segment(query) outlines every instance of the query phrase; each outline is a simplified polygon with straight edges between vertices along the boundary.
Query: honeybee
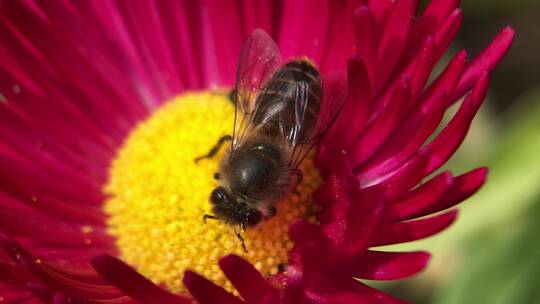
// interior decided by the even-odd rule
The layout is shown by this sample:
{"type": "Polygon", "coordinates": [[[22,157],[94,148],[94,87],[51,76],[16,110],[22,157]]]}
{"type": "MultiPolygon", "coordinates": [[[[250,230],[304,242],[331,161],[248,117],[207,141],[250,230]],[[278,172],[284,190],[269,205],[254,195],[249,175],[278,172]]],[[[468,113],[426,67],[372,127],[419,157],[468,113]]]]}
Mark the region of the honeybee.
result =
{"type": "Polygon", "coordinates": [[[235,109],[234,124],[232,135],[224,135],[208,153],[195,161],[214,156],[223,144],[232,140],[230,147],[222,159],[218,171],[214,176],[219,185],[211,192],[210,199],[213,215],[204,214],[203,219],[217,219],[231,225],[244,250],[247,251],[241,233],[245,229],[272,217],[276,214],[276,204],[302,181],[302,174],[298,167],[307,154],[319,141],[335,120],[346,99],[343,91],[323,99],[323,84],[320,74],[312,62],[307,59],[296,59],[282,65],[279,49],[270,36],[262,30],[258,29],[253,32],[242,47],[238,64],[236,84],[233,94],[235,109]]]}

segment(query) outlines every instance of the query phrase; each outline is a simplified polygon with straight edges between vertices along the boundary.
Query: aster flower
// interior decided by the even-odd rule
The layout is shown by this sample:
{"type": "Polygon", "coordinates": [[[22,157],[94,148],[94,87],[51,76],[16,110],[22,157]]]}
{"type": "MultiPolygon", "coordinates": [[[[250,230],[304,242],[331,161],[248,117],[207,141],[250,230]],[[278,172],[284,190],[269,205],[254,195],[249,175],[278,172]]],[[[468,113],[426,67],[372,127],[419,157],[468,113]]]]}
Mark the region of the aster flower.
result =
{"type": "Polygon", "coordinates": [[[0,244],[0,303],[191,303],[193,297],[200,303],[395,303],[401,301],[365,285],[358,279],[393,280],[410,276],[424,269],[430,257],[427,252],[384,252],[371,248],[425,238],[442,230],[455,221],[457,210],[446,211],[476,192],[485,180],[487,169],[480,168],[455,177],[448,171],[436,172],[457,150],[486,94],[490,74],[507,51],[515,35],[510,27],[503,30],[483,52],[468,63],[465,51],[458,52],[439,76],[431,73],[457,33],[462,17],[457,1],[433,0],[416,19],[417,1],[358,1],[354,4],[337,1],[238,2],[208,1],[92,1],[0,1],[0,76],[0,244]],[[222,223],[202,223],[201,215],[209,208],[207,201],[216,161],[194,166],[192,158],[205,152],[218,137],[231,129],[232,106],[227,102],[227,91],[233,86],[238,54],[243,40],[257,27],[266,30],[276,41],[285,59],[308,56],[330,80],[324,84],[348,90],[347,102],[339,118],[317,148],[317,155],[303,164],[305,177],[299,198],[290,197],[279,205],[277,218],[245,232],[249,254],[245,254],[222,223]],[[430,142],[447,108],[463,98],[459,110],[430,142]]]}

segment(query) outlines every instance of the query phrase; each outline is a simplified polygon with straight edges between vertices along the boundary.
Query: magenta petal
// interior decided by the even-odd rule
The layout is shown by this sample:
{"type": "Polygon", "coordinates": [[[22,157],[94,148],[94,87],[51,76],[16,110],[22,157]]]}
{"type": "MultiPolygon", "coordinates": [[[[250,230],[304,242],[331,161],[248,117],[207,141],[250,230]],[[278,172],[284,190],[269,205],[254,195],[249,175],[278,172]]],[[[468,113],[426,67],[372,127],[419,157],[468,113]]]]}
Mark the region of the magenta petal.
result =
{"type": "Polygon", "coordinates": [[[464,51],[459,51],[455,56],[448,64],[445,69],[425,91],[422,95],[422,97],[427,99],[431,97],[438,92],[446,91],[450,96],[454,91],[456,87],[463,72],[465,65],[467,57],[467,53],[464,51]]]}
{"type": "Polygon", "coordinates": [[[452,119],[430,144],[423,149],[430,149],[429,162],[425,172],[426,176],[444,164],[453,154],[460,145],[465,137],[474,117],[483,101],[486,94],[489,81],[489,75],[485,72],[479,79],[470,95],[466,98],[458,111],[452,119]]]}
{"type": "MultiPolygon", "coordinates": [[[[356,51],[360,58],[362,58],[365,64],[370,79],[375,79],[376,65],[377,35],[375,26],[375,22],[368,7],[364,6],[359,6],[354,13],[353,19],[355,30],[355,41],[356,51]]],[[[374,90],[374,83],[370,83],[370,90],[374,90]]]]}
{"type": "Polygon", "coordinates": [[[219,265],[227,277],[235,287],[243,299],[249,303],[258,303],[272,297],[275,291],[261,274],[248,262],[236,255],[229,255],[220,259],[219,265]]]}
{"type": "Polygon", "coordinates": [[[388,17],[392,10],[395,4],[393,0],[368,0],[367,2],[370,10],[373,15],[375,21],[377,26],[377,28],[381,28],[383,23],[387,21],[388,17]]]}
{"type": "Polygon", "coordinates": [[[384,175],[402,164],[418,150],[435,130],[442,119],[446,109],[447,99],[447,92],[443,92],[428,99],[424,103],[420,104],[413,114],[405,116],[402,123],[398,127],[395,132],[372,158],[368,160],[366,168],[360,169],[360,176],[359,180],[363,185],[367,181],[375,179],[379,176],[384,175]]]}
{"type": "Polygon", "coordinates": [[[410,30],[414,16],[415,11],[418,4],[418,0],[397,0],[394,4],[386,25],[382,32],[382,36],[379,48],[378,56],[377,79],[374,92],[377,92],[386,83],[400,56],[404,46],[410,30]]]}
{"type": "Polygon", "coordinates": [[[326,136],[329,146],[338,145],[333,148],[348,147],[361,133],[369,116],[371,105],[371,91],[368,72],[363,60],[360,58],[354,57],[348,60],[347,75],[347,79],[349,91],[345,105],[338,118],[326,136]],[[349,132],[341,132],[344,128],[349,130],[349,132]]]}
{"type": "Polygon", "coordinates": [[[421,216],[434,205],[435,205],[442,196],[448,192],[453,182],[452,176],[450,172],[443,172],[422,185],[411,191],[409,195],[405,198],[388,207],[385,214],[386,217],[385,222],[394,222],[407,220],[421,216]]]}
{"type": "Polygon", "coordinates": [[[491,72],[502,59],[508,51],[514,39],[515,33],[511,27],[506,27],[492,42],[484,51],[473,60],[464,73],[456,90],[451,100],[457,100],[472,88],[484,72],[491,72]]]}
{"type": "Polygon", "coordinates": [[[348,211],[347,216],[345,236],[344,244],[339,249],[339,253],[340,259],[347,259],[351,257],[357,256],[367,249],[375,234],[381,221],[381,218],[384,210],[381,206],[372,211],[366,212],[357,204],[352,206],[348,211]]]}
{"type": "Polygon", "coordinates": [[[85,283],[77,280],[72,279],[66,276],[61,272],[47,265],[45,261],[40,260],[33,257],[15,242],[10,240],[0,240],[1,243],[5,251],[9,254],[11,258],[24,268],[36,276],[49,286],[65,291],[78,297],[84,297],[101,299],[114,298],[122,296],[121,291],[112,286],[85,283]]]}
{"type": "Polygon", "coordinates": [[[338,276],[331,276],[318,277],[311,280],[306,287],[306,293],[309,303],[340,304],[358,304],[362,303],[377,304],[404,304],[404,302],[387,295],[360,282],[349,277],[338,276]]]}
{"type": "Polygon", "coordinates": [[[433,0],[428,3],[426,8],[413,27],[407,47],[405,51],[404,60],[405,63],[411,61],[418,52],[423,42],[430,35],[434,35],[436,31],[440,28],[443,21],[447,19],[447,16],[459,5],[459,0],[433,0]]]}
{"type": "Polygon", "coordinates": [[[427,152],[418,153],[399,168],[386,175],[381,177],[377,180],[371,181],[375,184],[360,190],[358,197],[361,201],[363,199],[374,204],[383,204],[399,197],[406,191],[417,185],[424,176],[425,168],[427,164],[427,152]]]}
{"type": "Polygon", "coordinates": [[[297,250],[299,251],[303,270],[308,273],[318,272],[332,265],[329,264],[330,254],[330,242],[319,226],[310,223],[304,220],[298,220],[291,225],[289,235],[290,233],[292,239],[296,242],[297,250]]]}
{"type": "Polygon", "coordinates": [[[184,275],[183,282],[195,299],[201,304],[214,304],[218,303],[227,304],[240,304],[244,303],[240,299],[229,293],[222,288],[210,281],[196,273],[191,271],[186,271],[184,275]]]}
{"type": "Polygon", "coordinates": [[[283,6],[281,18],[281,25],[279,35],[279,44],[284,58],[289,59],[300,56],[308,56],[316,62],[321,62],[323,51],[323,47],[328,39],[329,21],[329,3],[326,1],[316,0],[310,1],[302,0],[287,3],[289,4],[283,6]],[[299,18],[299,12],[302,12],[302,18],[299,18]]]}
{"type": "Polygon", "coordinates": [[[411,89],[410,84],[407,78],[403,77],[400,80],[393,93],[390,95],[389,102],[385,107],[380,115],[368,126],[363,135],[356,140],[350,150],[350,161],[353,167],[357,167],[375,152],[384,142],[395,128],[403,114],[405,108],[403,105],[409,104],[410,100],[411,89]]]}
{"type": "Polygon", "coordinates": [[[5,208],[0,206],[0,228],[13,234],[13,235],[31,237],[35,240],[44,244],[48,244],[65,246],[93,248],[97,247],[102,249],[111,248],[113,245],[113,238],[102,233],[95,233],[87,234],[83,233],[80,227],[52,220],[49,218],[35,215],[29,212],[26,214],[22,214],[16,210],[5,208]]]}
{"type": "Polygon", "coordinates": [[[12,284],[15,284],[19,286],[24,286],[29,283],[36,283],[38,280],[34,275],[22,268],[12,261],[8,261],[0,259],[0,282],[8,282],[12,284]]]}
{"type": "Polygon", "coordinates": [[[24,289],[20,288],[14,287],[14,285],[0,283],[0,296],[2,299],[3,303],[25,303],[35,296],[32,293],[24,289]]]}
{"type": "Polygon", "coordinates": [[[435,60],[439,60],[444,54],[454,39],[461,25],[463,15],[460,9],[456,9],[447,18],[435,35],[436,50],[435,53],[435,60]]]}
{"type": "Polygon", "coordinates": [[[414,68],[411,68],[412,72],[407,71],[407,74],[410,75],[411,81],[411,100],[415,101],[422,90],[431,73],[433,66],[436,61],[434,59],[434,48],[435,44],[432,36],[428,36],[423,44],[423,48],[419,55],[418,54],[418,59],[414,61],[414,68]]]}
{"type": "Polygon", "coordinates": [[[365,279],[374,280],[394,280],[408,277],[417,273],[423,269],[427,264],[430,258],[429,254],[425,252],[403,252],[397,253],[391,252],[367,251],[365,254],[352,261],[345,266],[347,271],[353,274],[353,276],[365,279]]]}
{"type": "Polygon", "coordinates": [[[419,213],[418,216],[422,216],[450,208],[465,200],[474,194],[485,183],[488,170],[487,168],[479,168],[458,176],[453,179],[452,185],[446,195],[444,196],[433,204],[423,212],[419,213]]]}
{"type": "Polygon", "coordinates": [[[172,294],[162,289],[154,284],[149,280],[135,271],[135,270],[118,259],[108,255],[100,255],[95,257],[91,261],[92,265],[96,270],[100,274],[109,282],[130,296],[134,299],[143,303],[191,303],[190,299],[172,294]]]}
{"type": "Polygon", "coordinates": [[[457,218],[457,209],[443,214],[431,217],[407,222],[395,223],[384,226],[378,231],[371,246],[380,246],[403,243],[428,237],[445,229],[457,218]]]}

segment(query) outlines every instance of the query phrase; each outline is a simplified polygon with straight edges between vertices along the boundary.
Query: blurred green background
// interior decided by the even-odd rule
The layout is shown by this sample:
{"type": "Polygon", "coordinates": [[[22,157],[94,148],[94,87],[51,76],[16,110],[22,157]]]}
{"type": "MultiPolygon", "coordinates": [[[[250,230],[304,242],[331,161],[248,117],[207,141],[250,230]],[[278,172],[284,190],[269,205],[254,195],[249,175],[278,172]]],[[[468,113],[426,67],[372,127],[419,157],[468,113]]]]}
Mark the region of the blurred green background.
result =
{"type": "Polygon", "coordinates": [[[473,197],[462,204],[458,221],[446,231],[429,239],[397,246],[399,250],[413,250],[424,249],[433,252],[433,257],[427,270],[411,279],[392,283],[374,283],[379,287],[396,296],[414,303],[456,304],[461,303],[490,303],[501,304],[540,303],[540,0],[470,0],[461,2],[464,15],[463,25],[450,55],[463,48],[467,49],[470,57],[478,54],[505,25],[513,25],[517,34],[515,42],[508,55],[493,76],[489,95],[464,144],[446,167],[458,175],[476,167],[488,165],[490,169],[487,184],[473,197]]]}

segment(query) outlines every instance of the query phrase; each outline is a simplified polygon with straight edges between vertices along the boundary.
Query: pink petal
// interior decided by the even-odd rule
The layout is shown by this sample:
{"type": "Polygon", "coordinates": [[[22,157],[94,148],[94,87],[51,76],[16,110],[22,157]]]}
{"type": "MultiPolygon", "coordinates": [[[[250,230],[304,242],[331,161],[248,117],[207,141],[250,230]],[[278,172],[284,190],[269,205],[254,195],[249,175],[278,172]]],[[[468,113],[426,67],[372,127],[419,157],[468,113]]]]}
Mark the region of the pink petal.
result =
{"type": "Polygon", "coordinates": [[[377,80],[374,92],[378,92],[382,85],[386,83],[400,56],[404,46],[410,30],[418,2],[417,0],[397,0],[394,5],[387,22],[383,31],[378,54],[378,61],[379,65],[377,69],[377,80]]]}
{"type": "Polygon", "coordinates": [[[304,220],[298,220],[292,224],[291,224],[289,233],[291,237],[295,242],[300,251],[303,265],[302,265],[304,269],[315,270],[329,266],[331,266],[321,262],[329,259],[330,242],[323,232],[320,226],[308,222],[304,220]],[[315,248],[320,248],[316,251],[311,251],[315,248]]]}
{"type": "Polygon", "coordinates": [[[411,89],[410,84],[407,78],[403,77],[396,87],[393,91],[389,98],[389,102],[384,108],[383,112],[370,124],[362,135],[362,136],[357,139],[349,152],[351,165],[357,167],[361,164],[377,150],[394,130],[403,114],[405,107],[403,106],[410,102],[410,91],[411,89]]]}
{"type": "Polygon", "coordinates": [[[488,74],[484,73],[477,82],[471,94],[464,100],[462,105],[453,118],[434,140],[423,149],[429,149],[432,151],[429,156],[429,163],[425,171],[425,175],[429,174],[444,164],[460,145],[464,138],[477,111],[482,103],[487,92],[488,82],[488,74]]]}
{"type": "Polygon", "coordinates": [[[488,170],[487,168],[479,168],[458,176],[453,179],[452,185],[446,195],[441,198],[424,211],[420,212],[417,216],[422,216],[450,208],[465,200],[478,191],[481,186],[485,183],[488,170]]]}
{"type": "Polygon", "coordinates": [[[172,294],[159,287],[127,265],[118,259],[108,255],[100,255],[95,257],[91,260],[92,266],[109,282],[121,290],[134,299],[143,303],[183,303],[187,304],[192,302],[190,299],[172,294]]]}
{"type": "Polygon", "coordinates": [[[105,249],[114,244],[112,237],[106,235],[98,230],[94,233],[88,234],[83,233],[81,227],[79,227],[52,220],[46,217],[22,213],[12,209],[0,208],[0,226],[3,230],[8,232],[13,235],[31,237],[33,240],[38,241],[42,244],[50,244],[58,246],[96,248],[94,247],[105,249]]]}
{"type": "Polygon", "coordinates": [[[376,23],[377,28],[381,29],[383,24],[388,18],[394,6],[394,1],[390,0],[368,0],[368,6],[373,16],[376,23]]]}
{"type": "Polygon", "coordinates": [[[436,47],[435,56],[435,60],[437,61],[441,58],[448,48],[455,37],[461,25],[463,15],[460,9],[456,9],[447,18],[441,26],[441,27],[435,34],[435,43],[436,47]]]}
{"type": "Polygon", "coordinates": [[[402,123],[398,127],[396,131],[373,157],[367,161],[367,167],[360,170],[359,175],[361,175],[360,183],[363,183],[384,174],[400,165],[418,150],[428,138],[436,129],[443,117],[447,102],[447,96],[446,92],[442,92],[441,94],[427,100],[409,115],[404,118],[402,123]]]}
{"type": "Polygon", "coordinates": [[[201,304],[213,304],[217,303],[230,304],[240,304],[244,302],[239,299],[205,278],[192,271],[186,271],[184,275],[183,282],[190,292],[195,299],[201,304]]]}
{"type": "Polygon", "coordinates": [[[281,18],[281,30],[279,34],[279,46],[285,59],[289,60],[295,57],[307,56],[313,59],[316,63],[320,63],[323,55],[324,47],[327,42],[327,32],[329,28],[329,3],[326,1],[309,1],[303,0],[289,3],[283,6],[283,10],[281,18]]]}
{"type": "Polygon", "coordinates": [[[403,243],[428,237],[445,229],[456,219],[457,213],[457,209],[443,214],[418,220],[390,224],[383,226],[377,233],[371,246],[380,246],[403,243]]]}
{"type": "Polygon", "coordinates": [[[39,261],[23,249],[16,243],[10,240],[0,240],[0,242],[4,249],[10,256],[14,260],[23,268],[40,278],[45,283],[80,297],[85,297],[101,299],[112,298],[122,296],[122,294],[119,290],[112,286],[91,284],[86,283],[69,278],[57,270],[53,269],[43,261],[39,261]]]}
{"type": "Polygon", "coordinates": [[[445,194],[447,194],[453,183],[452,174],[447,171],[438,175],[422,185],[411,191],[409,195],[405,198],[388,207],[385,213],[385,222],[394,222],[407,220],[422,216],[426,210],[436,203],[445,194]]]}
{"type": "Polygon", "coordinates": [[[314,278],[307,283],[306,290],[306,295],[308,298],[309,303],[340,304],[347,304],[368,303],[373,304],[377,303],[384,304],[401,304],[405,303],[368,286],[350,277],[339,276],[333,276],[328,276],[314,278]]]}
{"type": "Polygon", "coordinates": [[[423,93],[421,97],[423,99],[428,99],[435,94],[439,94],[441,92],[448,92],[449,96],[454,91],[464,70],[465,65],[467,57],[467,53],[464,51],[459,51],[454,57],[448,64],[444,70],[434,81],[423,93]]]}
{"type": "Polygon", "coordinates": [[[11,261],[0,259],[0,281],[18,285],[19,286],[23,286],[30,282],[37,282],[38,280],[34,275],[22,268],[15,263],[11,261]]]}
{"type": "Polygon", "coordinates": [[[377,34],[374,19],[368,7],[364,6],[360,6],[355,10],[353,18],[355,38],[355,45],[357,54],[365,64],[368,76],[368,78],[373,80],[369,83],[371,92],[374,88],[374,84],[377,60],[376,53],[378,47],[377,34]]]}
{"type": "Polygon", "coordinates": [[[433,0],[428,3],[426,8],[413,27],[405,53],[403,62],[406,63],[412,60],[417,53],[418,53],[423,41],[430,35],[434,35],[444,21],[451,12],[456,9],[459,3],[459,0],[433,0]]]}
{"type": "Polygon", "coordinates": [[[427,152],[425,151],[417,154],[406,162],[399,168],[386,175],[382,176],[375,180],[371,180],[368,184],[362,186],[358,196],[359,199],[364,199],[368,202],[379,204],[383,204],[392,200],[400,196],[406,191],[410,189],[420,182],[424,175],[423,173],[427,164],[427,152]]]}
{"type": "Polygon", "coordinates": [[[345,266],[347,271],[351,273],[356,277],[372,280],[395,280],[411,276],[422,270],[428,263],[430,256],[427,252],[402,252],[398,253],[390,252],[368,251],[363,255],[345,266]]]}
{"type": "Polygon", "coordinates": [[[488,73],[494,70],[494,69],[499,63],[508,51],[514,39],[515,33],[511,27],[506,27],[492,42],[483,52],[476,57],[466,69],[454,94],[450,100],[457,100],[472,88],[482,76],[484,72],[488,73]]]}
{"type": "Polygon", "coordinates": [[[219,264],[221,268],[227,277],[235,287],[243,299],[249,303],[259,303],[264,300],[272,297],[275,295],[275,291],[257,269],[248,262],[236,255],[228,255],[228,256],[221,258],[219,264]]]}
{"type": "Polygon", "coordinates": [[[350,1],[329,1],[329,14],[328,33],[330,33],[327,38],[326,44],[324,48],[320,67],[322,72],[333,72],[343,70],[346,68],[347,59],[354,53],[354,38],[353,29],[351,25],[353,17],[352,11],[357,7],[350,1]]]}
{"type": "Polygon", "coordinates": [[[348,86],[348,93],[347,100],[336,121],[329,131],[325,136],[321,145],[332,147],[336,150],[340,147],[349,147],[354,140],[361,134],[369,114],[371,105],[370,100],[370,86],[369,79],[366,68],[362,59],[357,57],[353,57],[348,60],[347,78],[348,86]],[[349,132],[343,132],[341,131],[348,128],[349,132]]]}
{"type": "Polygon", "coordinates": [[[348,210],[346,221],[345,240],[338,250],[340,259],[347,259],[358,255],[362,252],[365,251],[372,240],[376,236],[375,231],[377,231],[379,225],[383,214],[383,210],[382,206],[370,212],[363,211],[361,207],[353,205],[353,207],[348,210]]]}
{"type": "Polygon", "coordinates": [[[419,54],[418,59],[414,60],[413,65],[412,71],[407,71],[410,76],[411,80],[411,100],[415,101],[422,90],[430,75],[434,64],[437,60],[434,60],[434,41],[432,36],[428,36],[423,43],[423,48],[419,54]]]}

